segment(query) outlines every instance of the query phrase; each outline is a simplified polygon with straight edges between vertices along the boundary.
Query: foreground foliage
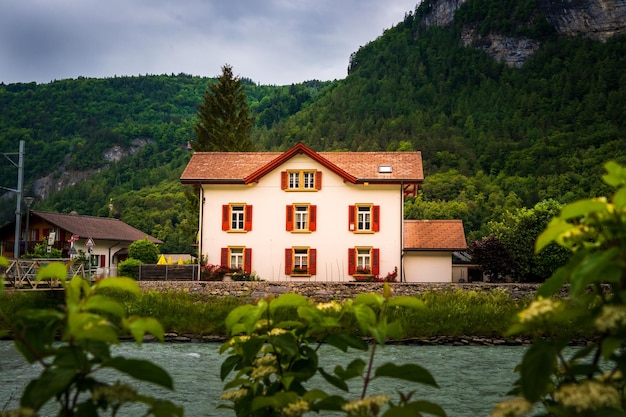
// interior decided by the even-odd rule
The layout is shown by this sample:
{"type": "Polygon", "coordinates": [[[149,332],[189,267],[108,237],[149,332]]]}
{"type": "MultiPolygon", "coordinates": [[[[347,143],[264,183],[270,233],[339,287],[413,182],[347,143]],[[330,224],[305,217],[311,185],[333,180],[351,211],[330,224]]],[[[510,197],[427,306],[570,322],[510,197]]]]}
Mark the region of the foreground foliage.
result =
{"type": "Polygon", "coordinates": [[[444,410],[436,404],[412,398],[416,389],[398,393],[398,398],[394,400],[391,395],[369,395],[368,386],[374,379],[393,378],[411,383],[438,387],[429,371],[419,365],[387,363],[375,366],[374,359],[377,348],[384,346],[388,339],[400,339],[404,334],[398,321],[389,321],[388,311],[399,309],[424,309],[424,303],[413,297],[391,295],[391,287],[385,283],[383,294],[360,294],[342,303],[336,302],[311,304],[301,295],[286,293],[274,299],[262,299],[255,305],[250,304],[238,307],[229,314],[225,323],[232,338],[223,344],[220,351],[228,354],[221,367],[221,379],[227,380],[222,400],[229,402],[220,407],[232,408],[237,416],[300,416],[310,411],[336,411],[348,416],[420,416],[424,414],[446,416],[444,410]],[[370,351],[368,362],[358,357],[345,366],[339,364],[331,371],[320,366],[318,353],[322,344],[346,352],[350,349],[370,351]],[[345,320],[347,316],[354,316],[361,331],[372,339],[371,345],[349,331],[345,320]],[[315,375],[321,376],[333,391],[307,387],[315,375]],[[361,393],[352,394],[349,386],[356,380],[361,393]],[[281,314],[285,309],[293,314],[281,314]]]}
{"type": "MultiPolygon", "coordinates": [[[[68,281],[65,266],[60,263],[53,263],[39,270],[37,279],[50,278],[61,280],[65,292],[64,309],[47,308],[27,309],[19,310],[10,320],[0,307],[0,317],[8,324],[17,349],[29,363],[38,363],[42,368],[41,374],[27,385],[21,396],[19,410],[0,412],[1,416],[40,416],[45,406],[45,415],[49,415],[51,407],[57,416],[70,417],[109,415],[115,416],[123,406],[134,403],[144,404],[144,415],[164,416],[183,416],[183,410],[171,402],[139,393],[128,383],[117,381],[110,383],[96,378],[96,372],[103,369],[109,369],[128,376],[172,390],[173,382],[169,374],[160,367],[146,360],[129,359],[111,354],[110,346],[119,342],[120,333],[130,334],[137,344],[141,344],[144,334],[149,333],[163,341],[163,328],[155,319],[126,315],[123,306],[112,298],[102,294],[108,289],[138,295],[140,290],[136,282],[129,278],[109,278],[98,281],[92,285],[80,277],[75,277],[68,281]]],[[[4,287],[4,282],[0,277],[0,292],[4,287]]],[[[5,265],[7,260],[0,258],[5,265]]]]}
{"type": "Polygon", "coordinates": [[[520,375],[512,392],[516,397],[497,406],[492,416],[520,416],[528,413],[536,403],[544,406],[543,416],[622,416],[626,414],[626,387],[624,377],[626,373],[626,356],[623,351],[626,344],[626,168],[610,161],[605,166],[607,173],[602,177],[608,185],[616,189],[611,199],[599,198],[580,200],[565,206],[559,216],[555,217],[536,242],[537,253],[553,241],[573,252],[572,259],[541,286],[535,301],[518,315],[518,322],[510,328],[510,334],[533,331],[537,337],[517,368],[520,375]],[[570,338],[553,334],[553,329],[564,326],[594,326],[598,336],[593,342],[566,355],[565,349],[571,342],[570,338]],[[558,299],[553,296],[565,285],[569,285],[570,296],[566,299],[558,299]]]}

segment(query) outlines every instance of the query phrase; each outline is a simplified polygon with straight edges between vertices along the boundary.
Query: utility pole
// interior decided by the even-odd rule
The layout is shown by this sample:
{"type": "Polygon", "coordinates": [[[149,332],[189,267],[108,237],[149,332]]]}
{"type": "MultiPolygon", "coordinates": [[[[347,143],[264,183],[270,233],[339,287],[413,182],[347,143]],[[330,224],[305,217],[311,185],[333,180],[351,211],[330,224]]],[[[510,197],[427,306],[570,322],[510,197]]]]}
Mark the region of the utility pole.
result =
{"type": "Polygon", "coordinates": [[[14,258],[19,259],[21,234],[21,206],[23,191],[24,151],[25,141],[20,139],[19,144],[18,161],[17,165],[14,160],[10,158],[10,155],[14,155],[17,153],[2,153],[10,162],[18,168],[18,181],[16,189],[0,186],[0,188],[17,193],[16,213],[15,211],[16,218],[14,250],[14,258]]]}

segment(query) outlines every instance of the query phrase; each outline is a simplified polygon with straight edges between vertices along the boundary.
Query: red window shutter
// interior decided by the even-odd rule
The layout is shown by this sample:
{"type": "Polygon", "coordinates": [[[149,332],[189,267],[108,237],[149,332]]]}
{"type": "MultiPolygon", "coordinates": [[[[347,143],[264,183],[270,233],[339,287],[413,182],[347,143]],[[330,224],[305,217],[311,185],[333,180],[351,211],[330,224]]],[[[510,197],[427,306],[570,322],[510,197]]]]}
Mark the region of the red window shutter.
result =
{"type": "Polygon", "coordinates": [[[229,205],[223,205],[222,208],[222,230],[225,231],[230,230],[230,220],[229,216],[230,212],[230,208],[229,205]]]}
{"type": "Polygon", "coordinates": [[[220,265],[225,266],[229,266],[228,251],[229,253],[228,248],[221,248],[221,260],[220,265]]]}
{"type": "Polygon", "coordinates": [[[315,176],[315,189],[317,190],[321,190],[322,186],[322,172],[320,171],[316,171],[315,176]]]}
{"type": "Polygon", "coordinates": [[[377,232],[380,230],[380,206],[376,205],[374,206],[373,207],[373,214],[372,231],[377,232]]]}
{"type": "Polygon", "coordinates": [[[281,190],[284,190],[288,188],[288,178],[287,171],[282,171],[281,174],[281,190]]]}
{"type": "Polygon", "coordinates": [[[316,205],[312,205],[310,206],[309,207],[309,213],[310,217],[309,222],[309,230],[312,231],[316,231],[316,205]]]}
{"type": "Polygon", "coordinates": [[[292,249],[290,248],[286,248],[285,251],[285,274],[289,276],[292,272],[292,249]]]}
{"type": "Polygon", "coordinates": [[[312,275],[316,275],[316,249],[309,249],[309,274],[312,275]]]}
{"type": "Polygon", "coordinates": [[[250,248],[245,248],[244,251],[244,272],[249,273],[253,272],[252,271],[251,263],[252,261],[252,249],[250,248]]]}
{"type": "Polygon", "coordinates": [[[354,205],[350,205],[349,208],[349,231],[354,231],[356,230],[355,217],[356,206],[354,205]]]}
{"type": "Polygon", "coordinates": [[[371,252],[372,274],[374,275],[378,275],[380,274],[380,270],[379,255],[380,249],[376,248],[373,248],[371,252]]]}
{"type": "Polygon", "coordinates": [[[286,208],[286,230],[288,231],[292,231],[294,227],[293,224],[293,212],[294,208],[293,205],[287,205],[286,208]]]}
{"type": "Polygon", "coordinates": [[[244,230],[249,231],[253,230],[252,229],[252,206],[250,205],[246,205],[245,208],[245,219],[244,230]]]}
{"type": "Polygon", "coordinates": [[[353,248],[349,248],[348,251],[348,274],[351,275],[355,274],[356,269],[355,264],[356,259],[355,258],[355,251],[357,251],[353,248]]]}
{"type": "Polygon", "coordinates": [[[100,267],[104,267],[106,266],[105,263],[105,257],[104,255],[100,255],[100,267]]]}

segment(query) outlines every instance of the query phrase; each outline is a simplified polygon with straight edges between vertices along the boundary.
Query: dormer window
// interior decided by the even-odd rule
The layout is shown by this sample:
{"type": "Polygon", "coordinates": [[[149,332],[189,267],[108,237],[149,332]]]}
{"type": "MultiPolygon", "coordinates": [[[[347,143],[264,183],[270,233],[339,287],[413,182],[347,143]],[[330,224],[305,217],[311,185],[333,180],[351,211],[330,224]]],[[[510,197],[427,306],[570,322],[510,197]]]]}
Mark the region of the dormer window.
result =
{"type": "Polygon", "coordinates": [[[289,191],[316,191],[321,189],[321,171],[313,170],[290,170],[281,172],[281,189],[289,191]]]}
{"type": "Polygon", "coordinates": [[[392,169],[391,165],[380,165],[378,168],[378,172],[381,173],[388,174],[392,173],[392,169]]]}

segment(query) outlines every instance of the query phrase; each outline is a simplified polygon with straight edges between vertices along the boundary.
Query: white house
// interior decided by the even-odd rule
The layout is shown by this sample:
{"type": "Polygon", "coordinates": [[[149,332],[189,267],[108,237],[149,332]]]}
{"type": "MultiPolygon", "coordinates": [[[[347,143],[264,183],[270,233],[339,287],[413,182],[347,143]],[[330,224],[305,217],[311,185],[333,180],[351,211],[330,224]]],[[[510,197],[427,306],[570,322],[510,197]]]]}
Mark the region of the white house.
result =
{"type": "Polygon", "coordinates": [[[351,281],[362,275],[379,275],[383,277],[397,269],[402,277],[403,233],[403,203],[406,196],[413,196],[424,179],[420,152],[316,152],[300,143],[285,152],[198,152],[193,155],[181,177],[181,183],[197,185],[200,201],[199,236],[199,253],[208,263],[253,272],[265,280],[351,281]]]}

